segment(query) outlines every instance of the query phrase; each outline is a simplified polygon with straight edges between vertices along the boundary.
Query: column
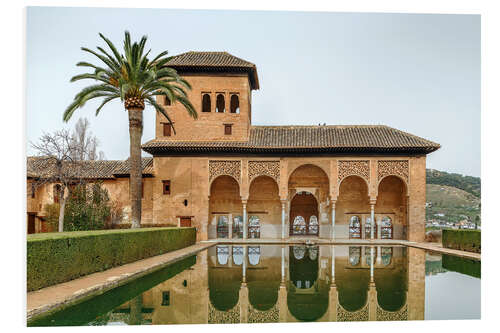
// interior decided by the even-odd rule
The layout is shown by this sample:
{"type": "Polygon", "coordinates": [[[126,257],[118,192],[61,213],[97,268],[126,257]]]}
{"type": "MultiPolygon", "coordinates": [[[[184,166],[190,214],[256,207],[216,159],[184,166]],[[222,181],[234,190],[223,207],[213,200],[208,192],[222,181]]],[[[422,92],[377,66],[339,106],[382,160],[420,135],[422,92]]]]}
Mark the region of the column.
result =
{"type": "Polygon", "coordinates": [[[229,219],[228,224],[228,238],[231,239],[233,238],[233,218],[232,214],[229,214],[228,219],[229,219]]]}
{"type": "Polygon", "coordinates": [[[381,246],[378,246],[377,249],[377,254],[376,263],[379,264],[381,263],[381,246]]]}
{"type": "Polygon", "coordinates": [[[334,240],[335,234],[335,230],[334,232],[335,226],[335,214],[336,216],[335,205],[336,205],[335,201],[332,201],[331,214],[331,226],[332,230],[331,231],[331,239],[334,240]]]}
{"type": "Polygon", "coordinates": [[[282,246],[281,251],[281,283],[285,283],[285,246],[282,246]]]}
{"type": "Polygon", "coordinates": [[[335,249],[333,245],[331,247],[331,275],[332,283],[336,282],[335,281],[335,249]]]}
{"type": "Polygon", "coordinates": [[[242,200],[243,208],[243,239],[247,239],[247,234],[248,230],[247,223],[247,202],[246,200],[242,200]]]}
{"type": "Polygon", "coordinates": [[[373,203],[370,204],[371,212],[371,220],[370,237],[372,241],[374,238],[374,231],[375,225],[374,212],[375,204],[373,203]]]}
{"type": "Polygon", "coordinates": [[[286,200],[281,200],[282,212],[281,211],[282,217],[281,221],[282,227],[282,233],[281,238],[284,239],[286,238],[286,222],[285,224],[286,216],[286,200]]]}
{"type": "Polygon", "coordinates": [[[242,283],[245,283],[246,285],[246,276],[247,258],[247,245],[244,245],[243,248],[243,255],[242,272],[242,283]]]}
{"type": "Polygon", "coordinates": [[[370,281],[373,282],[374,280],[374,248],[372,245],[370,248],[370,281]]]}

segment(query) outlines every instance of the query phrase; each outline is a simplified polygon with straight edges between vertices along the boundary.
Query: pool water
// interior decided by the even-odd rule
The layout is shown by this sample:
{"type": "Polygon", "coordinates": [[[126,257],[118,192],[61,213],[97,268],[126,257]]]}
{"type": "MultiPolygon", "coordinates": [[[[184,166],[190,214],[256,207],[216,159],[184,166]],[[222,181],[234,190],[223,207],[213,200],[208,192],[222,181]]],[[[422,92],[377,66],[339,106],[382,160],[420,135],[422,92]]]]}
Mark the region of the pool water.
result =
{"type": "Polygon", "coordinates": [[[480,288],[481,262],[428,252],[420,249],[400,246],[344,246],[218,245],[168,266],[156,272],[78,304],[30,322],[28,326],[127,325],[253,323],[320,321],[384,321],[454,319],[480,319],[480,288]]]}

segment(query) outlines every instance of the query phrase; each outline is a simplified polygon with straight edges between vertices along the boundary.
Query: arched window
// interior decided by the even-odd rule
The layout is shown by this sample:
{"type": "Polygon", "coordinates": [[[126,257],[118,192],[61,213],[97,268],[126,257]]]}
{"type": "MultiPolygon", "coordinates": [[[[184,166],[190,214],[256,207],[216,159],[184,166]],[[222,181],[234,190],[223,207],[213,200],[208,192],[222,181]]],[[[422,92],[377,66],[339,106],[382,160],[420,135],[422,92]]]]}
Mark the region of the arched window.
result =
{"type": "Polygon", "coordinates": [[[349,262],[351,266],[355,266],[359,264],[360,260],[361,252],[361,248],[359,247],[351,247],[353,246],[349,247],[349,262]]]}
{"type": "Polygon", "coordinates": [[[319,230],[319,226],[318,219],[315,215],[313,215],[310,217],[309,224],[309,234],[312,235],[317,235],[319,230]]]}
{"type": "Polygon", "coordinates": [[[349,229],[349,238],[361,238],[361,222],[359,217],[357,216],[353,216],[350,218],[349,229]]]}
{"type": "Polygon", "coordinates": [[[230,105],[230,113],[235,113],[239,114],[240,113],[239,104],[239,99],[238,95],[234,94],[232,96],[231,94],[230,105]]]}
{"type": "Polygon", "coordinates": [[[217,259],[218,264],[222,265],[226,265],[228,263],[229,255],[229,246],[225,245],[221,245],[216,247],[217,259]]]}
{"type": "Polygon", "coordinates": [[[293,233],[297,235],[298,234],[306,234],[306,225],[305,220],[302,216],[298,215],[300,216],[296,216],[293,223],[293,233]]]}
{"type": "Polygon", "coordinates": [[[235,216],[233,220],[233,239],[234,237],[239,238],[243,238],[243,221],[242,216],[235,216]]]}
{"type": "Polygon", "coordinates": [[[254,266],[259,264],[260,258],[260,246],[249,246],[248,249],[248,255],[249,263],[254,266]]]}
{"type": "Polygon", "coordinates": [[[209,94],[203,94],[202,101],[202,112],[211,112],[211,98],[209,94]]]}
{"type": "Polygon", "coordinates": [[[382,218],[381,225],[381,238],[384,239],[392,239],[393,237],[393,225],[392,220],[390,217],[386,216],[382,218]]]}
{"type": "Polygon", "coordinates": [[[239,266],[240,265],[243,263],[244,256],[243,255],[244,250],[242,246],[233,246],[233,262],[234,264],[239,266]]]}
{"type": "Polygon", "coordinates": [[[306,247],[302,245],[298,246],[293,246],[292,249],[293,254],[295,259],[300,260],[304,258],[306,251],[306,247]]]}
{"type": "Polygon", "coordinates": [[[392,247],[382,247],[381,250],[381,257],[382,265],[384,266],[389,266],[392,260],[392,247]]]}
{"type": "Polygon", "coordinates": [[[228,236],[228,217],[224,215],[220,215],[217,222],[217,238],[227,238],[228,236]]]}
{"type": "MultiPolygon", "coordinates": [[[[372,221],[370,217],[367,217],[365,221],[365,237],[366,239],[370,239],[371,237],[371,233],[372,221]]],[[[374,238],[377,238],[377,226],[375,223],[374,230],[374,238]]]]}
{"type": "Polygon", "coordinates": [[[249,238],[260,238],[260,218],[257,216],[251,216],[249,220],[249,224],[248,229],[249,238]]]}
{"type": "Polygon", "coordinates": [[[224,113],[225,111],[225,99],[223,94],[218,94],[216,100],[216,112],[220,113],[224,113]]]}

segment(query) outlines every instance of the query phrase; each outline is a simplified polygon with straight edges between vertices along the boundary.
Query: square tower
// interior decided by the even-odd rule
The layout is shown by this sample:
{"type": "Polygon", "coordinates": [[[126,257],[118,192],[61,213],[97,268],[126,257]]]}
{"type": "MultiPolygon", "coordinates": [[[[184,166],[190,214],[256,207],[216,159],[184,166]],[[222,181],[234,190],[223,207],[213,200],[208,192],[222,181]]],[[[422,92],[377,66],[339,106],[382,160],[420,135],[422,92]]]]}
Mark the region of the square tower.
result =
{"type": "Polygon", "coordinates": [[[191,118],[180,103],[171,104],[165,96],[158,96],[157,100],[167,111],[175,127],[175,133],[164,116],[158,113],[156,115],[156,139],[174,141],[248,141],[251,124],[251,96],[252,90],[259,89],[259,85],[256,66],[252,63],[236,57],[226,52],[197,52],[191,51],[174,57],[165,65],[175,69],[193,88],[187,92],[188,97],[198,114],[198,119],[191,118]]]}

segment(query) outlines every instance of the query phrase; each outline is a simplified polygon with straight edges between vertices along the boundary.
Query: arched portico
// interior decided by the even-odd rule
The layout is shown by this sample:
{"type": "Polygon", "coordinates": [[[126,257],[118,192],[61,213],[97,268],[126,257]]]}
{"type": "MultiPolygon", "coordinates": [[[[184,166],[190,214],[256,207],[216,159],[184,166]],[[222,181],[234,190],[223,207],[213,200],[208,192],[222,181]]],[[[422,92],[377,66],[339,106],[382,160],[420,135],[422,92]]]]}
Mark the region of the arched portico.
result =
{"type": "Polygon", "coordinates": [[[379,238],[391,239],[407,239],[407,215],[408,217],[407,209],[408,205],[407,186],[404,180],[397,176],[393,175],[390,175],[385,177],[379,182],[377,199],[375,207],[375,217],[378,228],[378,234],[379,238]]]}
{"type": "Polygon", "coordinates": [[[242,219],[242,203],[240,195],[240,190],[238,182],[232,177],[227,175],[221,175],[213,180],[210,187],[209,206],[209,218],[208,237],[213,239],[216,238],[236,238],[241,237],[241,233],[238,229],[233,227],[239,226],[239,223],[242,219]],[[236,232],[232,232],[236,229],[236,232]]]}
{"type": "Polygon", "coordinates": [[[319,236],[318,209],[318,203],[315,197],[309,192],[299,192],[295,194],[290,203],[290,236],[299,236],[303,235],[312,236],[319,236]]]}
{"type": "Polygon", "coordinates": [[[248,225],[248,238],[280,238],[281,232],[281,204],[279,194],[279,187],[275,180],[271,177],[262,175],[254,178],[250,184],[249,189],[249,195],[247,203],[248,225]]]}
{"type": "Polygon", "coordinates": [[[335,238],[366,238],[366,225],[370,218],[370,207],[369,188],[366,180],[359,176],[352,175],[344,178],[340,184],[339,189],[339,195],[336,202],[336,215],[335,238]]]}

